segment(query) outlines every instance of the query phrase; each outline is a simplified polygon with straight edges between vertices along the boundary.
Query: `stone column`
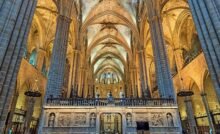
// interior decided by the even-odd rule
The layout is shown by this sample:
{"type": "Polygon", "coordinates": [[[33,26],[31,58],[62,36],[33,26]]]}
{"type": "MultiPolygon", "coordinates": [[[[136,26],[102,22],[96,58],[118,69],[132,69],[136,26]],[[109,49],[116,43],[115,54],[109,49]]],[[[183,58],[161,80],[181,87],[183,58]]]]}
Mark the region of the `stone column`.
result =
{"type": "Polygon", "coordinates": [[[190,134],[197,134],[198,132],[198,131],[194,115],[193,110],[192,101],[190,96],[186,96],[188,97],[185,97],[185,101],[184,101],[186,105],[187,119],[190,131],[190,134]]]}
{"type": "Polygon", "coordinates": [[[9,131],[12,127],[12,121],[16,107],[17,102],[19,94],[17,93],[19,92],[16,92],[13,97],[12,103],[11,106],[10,110],[11,108],[10,112],[7,125],[6,133],[9,132],[9,131]]]}
{"type": "Polygon", "coordinates": [[[86,69],[84,73],[84,82],[83,80],[84,88],[84,92],[83,90],[84,94],[83,97],[86,98],[88,97],[88,84],[89,86],[88,81],[88,69],[86,69]]]}
{"type": "Polygon", "coordinates": [[[79,39],[80,39],[79,34],[80,36],[80,26],[81,28],[82,20],[81,13],[78,15],[77,24],[74,28],[75,28],[75,35],[76,33],[75,39],[75,43],[73,59],[73,65],[72,80],[72,84],[73,88],[72,95],[74,97],[76,97],[78,93],[77,93],[79,81],[79,73],[80,57],[81,59],[80,54],[80,48],[79,50],[80,46],[79,39]]]}
{"type": "Polygon", "coordinates": [[[139,55],[139,60],[140,74],[141,78],[140,76],[141,80],[141,85],[142,97],[147,98],[150,96],[147,86],[147,77],[146,68],[146,64],[144,60],[145,60],[144,58],[145,54],[144,56],[144,51],[142,50],[140,50],[139,55]]]}
{"type": "Polygon", "coordinates": [[[149,79],[147,68],[146,54],[146,52],[144,48],[143,51],[143,61],[145,73],[146,89],[145,87],[145,89],[146,93],[144,94],[146,94],[145,97],[149,97],[150,99],[151,95],[150,90],[148,83],[148,77],[149,79]]]}
{"type": "MultiPolygon", "coordinates": [[[[96,134],[99,134],[100,132],[100,125],[102,125],[101,122],[101,118],[100,120],[101,114],[100,112],[96,112],[97,116],[96,123],[96,134]]],[[[98,110],[98,109],[97,108],[97,110],[98,110]]]]}
{"type": "Polygon", "coordinates": [[[122,126],[123,134],[127,134],[124,132],[127,132],[126,127],[127,129],[126,117],[126,113],[124,111],[122,114],[122,126]]]}
{"type": "Polygon", "coordinates": [[[145,59],[147,63],[147,60],[150,64],[147,65],[147,73],[148,81],[147,82],[150,94],[152,97],[152,87],[153,89],[152,84],[151,80],[152,82],[151,78],[152,80],[151,76],[150,67],[152,63],[153,63],[151,59],[149,60],[150,59],[145,59]]]}
{"type": "Polygon", "coordinates": [[[132,76],[132,82],[133,84],[132,88],[133,86],[132,91],[132,95],[134,98],[138,97],[137,91],[138,92],[137,86],[136,73],[136,67],[133,67],[131,71],[131,76],[132,74],[131,78],[132,76]]]}
{"type": "Polygon", "coordinates": [[[176,98],[175,92],[173,86],[172,78],[171,76],[170,69],[166,52],[166,47],[163,34],[163,30],[161,22],[160,9],[160,1],[158,0],[146,0],[148,12],[148,16],[150,29],[152,42],[153,50],[155,61],[156,71],[158,88],[159,88],[160,97],[163,98],[176,98]]]}
{"type": "Polygon", "coordinates": [[[71,25],[71,14],[74,0],[55,0],[55,2],[57,6],[59,14],[57,19],[57,23],[55,40],[54,42],[52,55],[50,68],[48,78],[46,95],[45,99],[51,95],[52,95],[55,97],[61,96],[61,93],[63,85],[65,68],[66,60],[66,55],[68,42],[70,23],[71,25]]]}
{"type": "Polygon", "coordinates": [[[80,62],[79,57],[80,59],[79,52],[78,50],[75,50],[74,53],[73,68],[73,69],[72,78],[73,76],[72,81],[73,91],[72,92],[72,96],[76,97],[77,96],[77,92],[78,78],[79,72],[78,74],[79,69],[78,64],[79,66],[79,60],[80,62]]]}
{"type": "Polygon", "coordinates": [[[130,85],[131,83],[130,90],[130,96],[127,97],[134,96],[135,82],[134,84],[133,73],[133,68],[131,67],[129,71],[130,77],[130,85]]]}
{"type": "Polygon", "coordinates": [[[215,134],[216,130],[215,132],[214,122],[211,114],[209,108],[210,110],[209,105],[206,97],[206,93],[201,93],[202,100],[205,107],[206,113],[208,118],[209,124],[210,129],[212,129],[212,133],[215,134]]]}
{"type": "Polygon", "coordinates": [[[86,68],[82,67],[81,69],[80,67],[80,77],[79,81],[80,79],[79,83],[78,94],[79,97],[84,97],[84,91],[83,91],[85,87],[84,83],[85,85],[84,80],[85,76],[86,68]]]}
{"type": "Polygon", "coordinates": [[[0,2],[0,58],[0,133],[3,133],[3,130],[12,99],[15,89],[17,76],[18,71],[27,41],[28,35],[33,17],[37,2],[37,0],[6,0],[0,2]]]}
{"type": "Polygon", "coordinates": [[[37,98],[29,97],[26,99],[28,100],[26,116],[25,117],[24,128],[24,132],[25,130],[24,134],[29,134],[30,132],[29,133],[30,127],[30,126],[32,119],[32,117],[34,110],[35,99],[37,98]]]}
{"type": "Polygon", "coordinates": [[[207,62],[210,74],[214,84],[219,101],[220,101],[220,14],[220,1],[218,0],[188,0],[195,24],[203,51],[207,62]]]}

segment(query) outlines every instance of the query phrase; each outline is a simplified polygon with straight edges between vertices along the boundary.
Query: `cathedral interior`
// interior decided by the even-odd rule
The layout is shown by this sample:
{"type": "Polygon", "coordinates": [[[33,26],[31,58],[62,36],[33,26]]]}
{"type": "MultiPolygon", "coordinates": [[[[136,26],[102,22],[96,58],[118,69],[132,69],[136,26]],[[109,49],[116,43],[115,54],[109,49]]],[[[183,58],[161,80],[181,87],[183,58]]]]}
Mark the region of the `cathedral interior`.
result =
{"type": "Polygon", "coordinates": [[[138,122],[147,123],[150,128],[145,130],[156,134],[195,134],[220,134],[220,12],[220,2],[216,0],[96,0],[14,0],[1,0],[0,6],[0,43],[0,133],[27,134],[56,134],[60,133],[65,134],[117,134],[138,134],[138,122]]]}

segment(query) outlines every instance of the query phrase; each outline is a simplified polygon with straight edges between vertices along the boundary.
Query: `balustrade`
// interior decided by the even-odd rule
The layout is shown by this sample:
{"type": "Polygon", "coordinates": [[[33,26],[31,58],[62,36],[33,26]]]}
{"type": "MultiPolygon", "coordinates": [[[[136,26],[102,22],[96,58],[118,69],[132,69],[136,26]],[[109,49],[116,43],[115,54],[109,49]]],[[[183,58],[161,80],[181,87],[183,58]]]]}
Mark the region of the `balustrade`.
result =
{"type": "Polygon", "coordinates": [[[59,98],[48,98],[47,101],[47,106],[116,106],[121,107],[125,106],[136,107],[144,107],[148,106],[152,107],[171,106],[175,106],[176,104],[174,100],[172,99],[142,99],[118,98],[113,98],[110,100],[107,98],[71,98],[67,99],[59,98]]]}

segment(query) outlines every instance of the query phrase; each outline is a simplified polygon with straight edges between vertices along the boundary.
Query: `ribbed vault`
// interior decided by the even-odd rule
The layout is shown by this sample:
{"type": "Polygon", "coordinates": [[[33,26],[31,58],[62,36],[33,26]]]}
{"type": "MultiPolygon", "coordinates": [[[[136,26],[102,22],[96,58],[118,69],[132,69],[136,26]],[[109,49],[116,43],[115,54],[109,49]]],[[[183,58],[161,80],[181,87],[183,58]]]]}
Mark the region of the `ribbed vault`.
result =
{"type": "Polygon", "coordinates": [[[83,11],[82,18],[82,25],[80,35],[80,43],[82,50],[86,50],[82,54],[85,58],[87,63],[84,63],[83,66],[87,66],[88,70],[91,71],[91,76],[94,82],[97,86],[102,85],[100,90],[105,90],[104,85],[115,84],[120,83],[122,88],[124,85],[121,83],[126,83],[129,73],[129,68],[133,67],[135,63],[135,49],[140,43],[140,39],[134,10],[131,10],[135,8],[127,3],[115,0],[103,0],[98,2],[97,1],[86,3],[83,1],[85,7],[83,11]]]}

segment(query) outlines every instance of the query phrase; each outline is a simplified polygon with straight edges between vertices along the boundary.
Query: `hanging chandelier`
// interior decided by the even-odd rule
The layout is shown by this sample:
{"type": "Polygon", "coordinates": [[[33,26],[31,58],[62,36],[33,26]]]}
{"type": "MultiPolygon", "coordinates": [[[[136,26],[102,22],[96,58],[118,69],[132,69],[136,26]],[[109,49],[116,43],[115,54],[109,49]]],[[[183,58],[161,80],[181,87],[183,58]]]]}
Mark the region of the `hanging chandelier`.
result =
{"type": "Polygon", "coordinates": [[[39,81],[36,79],[33,87],[30,87],[29,90],[24,93],[26,96],[31,97],[41,97],[42,94],[40,92],[38,88],[37,82],[39,81]]]}

